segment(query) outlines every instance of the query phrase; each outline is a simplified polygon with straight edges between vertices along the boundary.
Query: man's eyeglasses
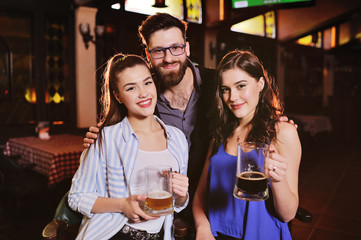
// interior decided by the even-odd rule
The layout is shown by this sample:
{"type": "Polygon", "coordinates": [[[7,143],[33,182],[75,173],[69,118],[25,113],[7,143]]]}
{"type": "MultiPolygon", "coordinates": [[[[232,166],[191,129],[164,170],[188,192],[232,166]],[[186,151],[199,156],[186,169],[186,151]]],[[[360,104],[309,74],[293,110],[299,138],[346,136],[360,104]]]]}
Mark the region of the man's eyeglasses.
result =
{"type": "Polygon", "coordinates": [[[148,51],[151,55],[153,59],[159,59],[165,57],[167,49],[173,56],[178,56],[184,54],[185,50],[185,48],[186,44],[178,44],[169,47],[163,48],[155,48],[151,50],[149,48],[148,51]]]}

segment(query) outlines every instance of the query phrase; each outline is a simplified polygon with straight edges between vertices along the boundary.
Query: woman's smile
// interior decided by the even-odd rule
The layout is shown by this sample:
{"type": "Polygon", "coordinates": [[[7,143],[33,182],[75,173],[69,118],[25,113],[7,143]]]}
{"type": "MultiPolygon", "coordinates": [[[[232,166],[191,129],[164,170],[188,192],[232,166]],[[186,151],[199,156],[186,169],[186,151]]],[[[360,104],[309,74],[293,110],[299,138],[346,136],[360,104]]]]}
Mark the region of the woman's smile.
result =
{"type": "Polygon", "coordinates": [[[245,103],[241,103],[237,104],[231,104],[232,109],[237,110],[241,108],[241,107],[245,105],[245,103]]]}
{"type": "Polygon", "coordinates": [[[137,103],[137,105],[143,108],[146,108],[152,105],[152,98],[147,98],[149,99],[143,100],[137,103]]]}

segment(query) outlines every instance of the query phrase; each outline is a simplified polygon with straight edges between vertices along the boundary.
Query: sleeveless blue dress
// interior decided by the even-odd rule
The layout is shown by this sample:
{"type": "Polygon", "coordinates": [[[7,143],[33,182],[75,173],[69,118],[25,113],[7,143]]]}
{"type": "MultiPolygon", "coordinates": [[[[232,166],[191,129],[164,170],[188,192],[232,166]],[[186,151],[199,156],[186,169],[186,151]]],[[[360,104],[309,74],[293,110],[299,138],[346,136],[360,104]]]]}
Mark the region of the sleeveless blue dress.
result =
{"type": "Polygon", "coordinates": [[[217,153],[210,158],[210,162],[208,170],[207,180],[208,188],[208,217],[210,222],[212,234],[218,236],[217,232],[236,238],[242,238],[246,240],[261,240],[265,239],[270,240],[287,240],[292,239],[287,223],[281,221],[277,215],[274,208],[271,188],[269,188],[270,196],[266,201],[253,202],[238,199],[233,196],[233,191],[236,180],[237,157],[227,154],[224,149],[223,145],[220,145],[217,153]]]}

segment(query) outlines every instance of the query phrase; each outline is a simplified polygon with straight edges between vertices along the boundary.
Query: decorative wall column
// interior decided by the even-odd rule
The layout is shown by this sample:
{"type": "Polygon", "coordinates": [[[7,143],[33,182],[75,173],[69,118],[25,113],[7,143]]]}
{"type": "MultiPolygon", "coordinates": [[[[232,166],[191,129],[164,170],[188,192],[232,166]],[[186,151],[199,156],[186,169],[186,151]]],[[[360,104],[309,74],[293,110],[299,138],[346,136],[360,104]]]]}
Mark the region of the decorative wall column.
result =
{"type": "Polygon", "coordinates": [[[204,48],[204,66],[207,67],[212,68],[216,68],[217,62],[216,63],[217,55],[217,31],[207,30],[205,31],[204,48]]]}
{"type": "Polygon", "coordinates": [[[95,44],[89,41],[89,47],[86,48],[81,34],[79,30],[79,25],[82,23],[88,23],[90,26],[90,33],[95,36],[94,31],[96,23],[96,18],[97,8],[80,7],[75,10],[75,55],[76,87],[76,98],[77,120],[77,128],[86,128],[92,125],[94,126],[97,121],[97,115],[96,76],[96,51],[95,44]]]}

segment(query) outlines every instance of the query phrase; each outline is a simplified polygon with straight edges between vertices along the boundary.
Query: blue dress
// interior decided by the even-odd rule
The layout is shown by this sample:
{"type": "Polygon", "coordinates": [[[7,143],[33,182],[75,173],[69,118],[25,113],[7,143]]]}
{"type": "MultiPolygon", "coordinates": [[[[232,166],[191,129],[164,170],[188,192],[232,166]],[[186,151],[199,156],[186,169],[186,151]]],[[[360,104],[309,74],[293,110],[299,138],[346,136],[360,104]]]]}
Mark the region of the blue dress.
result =
{"type": "Polygon", "coordinates": [[[236,180],[237,157],[227,154],[222,144],[217,153],[210,158],[210,162],[208,170],[207,180],[208,188],[208,217],[210,222],[212,234],[218,236],[217,232],[230,236],[247,240],[259,239],[276,240],[285,240],[292,239],[287,223],[281,221],[275,211],[273,204],[272,191],[270,189],[270,197],[265,201],[254,202],[241,200],[234,197],[233,192],[236,180]]]}

